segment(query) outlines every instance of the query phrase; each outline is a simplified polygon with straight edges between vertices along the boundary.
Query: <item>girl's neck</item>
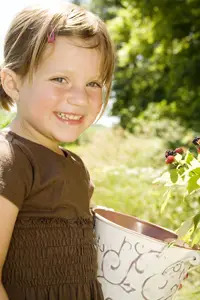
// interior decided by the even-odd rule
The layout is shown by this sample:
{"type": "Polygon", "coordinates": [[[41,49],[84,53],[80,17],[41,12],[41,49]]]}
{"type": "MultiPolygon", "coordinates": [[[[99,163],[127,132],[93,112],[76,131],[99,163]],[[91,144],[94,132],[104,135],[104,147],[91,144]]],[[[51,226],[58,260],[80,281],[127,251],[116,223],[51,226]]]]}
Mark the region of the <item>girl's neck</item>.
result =
{"type": "Polygon", "coordinates": [[[43,135],[39,132],[37,131],[33,128],[29,126],[25,126],[19,122],[15,119],[14,119],[10,125],[9,127],[11,131],[12,131],[18,135],[31,141],[39,144],[63,156],[65,156],[64,155],[63,151],[59,148],[59,143],[58,141],[54,141],[47,137],[43,135]]]}

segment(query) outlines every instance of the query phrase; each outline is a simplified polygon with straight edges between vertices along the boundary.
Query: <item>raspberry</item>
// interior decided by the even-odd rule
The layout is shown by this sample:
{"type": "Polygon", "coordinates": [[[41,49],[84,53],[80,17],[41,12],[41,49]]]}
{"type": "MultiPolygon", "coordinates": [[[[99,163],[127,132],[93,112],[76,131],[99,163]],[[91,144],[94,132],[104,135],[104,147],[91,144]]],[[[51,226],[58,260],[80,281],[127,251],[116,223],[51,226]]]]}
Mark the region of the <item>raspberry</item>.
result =
{"type": "Polygon", "coordinates": [[[182,148],[176,148],[175,151],[176,153],[183,154],[183,152],[184,152],[182,148]]]}
{"type": "Polygon", "coordinates": [[[165,159],[166,164],[170,164],[174,162],[175,158],[174,156],[170,155],[166,158],[166,161],[165,159]]]}

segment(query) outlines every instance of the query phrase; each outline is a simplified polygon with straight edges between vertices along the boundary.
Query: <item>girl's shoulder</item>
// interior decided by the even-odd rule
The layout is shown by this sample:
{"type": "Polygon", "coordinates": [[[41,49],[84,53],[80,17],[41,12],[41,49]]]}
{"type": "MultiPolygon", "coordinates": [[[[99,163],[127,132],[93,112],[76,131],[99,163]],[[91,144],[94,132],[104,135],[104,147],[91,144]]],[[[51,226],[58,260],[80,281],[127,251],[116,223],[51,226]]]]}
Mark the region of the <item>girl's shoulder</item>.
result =
{"type": "Polygon", "coordinates": [[[25,146],[22,142],[18,141],[8,132],[4,131],[0,131],[0,194],[15,204],[20,209],[24,200],[29,194],[31,190],[33,181],[33,172],[32,163],[28,152],[25,146]]]}
{"type": "Polygon", "coordinates": [[[31,162],[32,161],[31,156],[32,158],[31,152],[25,144],[21,140],[17,139],[15,135],[9,130],[1,130],[0,133],[0,159],[2,160],[6,159],[9,161],[8,162],[17,158],[19,164],[19,159],[22,163],[22,160],[27,160],[31,162]]]}

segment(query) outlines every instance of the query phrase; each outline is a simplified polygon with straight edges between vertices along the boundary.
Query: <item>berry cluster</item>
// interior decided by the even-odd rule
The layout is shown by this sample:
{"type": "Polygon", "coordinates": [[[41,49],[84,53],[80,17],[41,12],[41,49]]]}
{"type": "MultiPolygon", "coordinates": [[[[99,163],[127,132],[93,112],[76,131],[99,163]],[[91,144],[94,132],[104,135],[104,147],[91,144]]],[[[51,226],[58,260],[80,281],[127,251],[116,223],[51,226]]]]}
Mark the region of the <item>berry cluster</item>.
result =
{"type": "MultiPolygon", "coordinates": [[[[163,173],[159,177],[154,180],[154,183],[159,183],[164,184],[167,190],[165,191],[166,196],[162,211],[166,205],[170,198],[173,199],[175,194],[180,191],[174,187],[181,187],[184,197],[184,202],[187,201],[196,203],[196,202],[197,196],[199,199],[200,187],[200,137],[195,137],[192,142],[196,147],[198,153],[197,155],[189,150],[180,147],[173,150],[167,150],[165,153],[165,161],[167,164],[171,164],[169,168],[165,169],[163,173]],[[198,194],[194,195],[195,191],[198,194]]],[[[180,240],[189,245],[192,249],[196,250],[200,250],[200,238],[199,234],[200,224],[200,210],[197,209],[192,216],[188,217],[182,224],[177,231],[177,234],[180,240]]],[[[196,204],[195,205],[195,211],[196,209],[196,204]]]]}
{"type": "MultiPolygon", "coordinates": [[[[175,161],[175,157],[177,153],[182,154],[184,153],[183,149],[179,147],[174,150],[168,150],[165,152],[165,156],[166,160],[165,159],[166,164],[171,164],[175,161]]],[[[200,153],[200,137],[195,137],[192,142],[196,147],[197,145],[197,152],[200,153]]]]}
{"type": "Polygon", "coordinates": [[[183,152],[184,152],[182,148],[178,147],[180,148],[176,148],[175,150],[168,150],[165,152],[165,156],[166,160],[164,161],[168,164],[170,164],[174,162],[176,154],[179,153],[179,154],[183,154],[183,152]]]}
{"type": "Polygon", "coordinates": [[[200,137],[195,137],[193,141],[192,141],[195,146],[197,146],[197,150],[199,154],[200,152],[200,137]]]}

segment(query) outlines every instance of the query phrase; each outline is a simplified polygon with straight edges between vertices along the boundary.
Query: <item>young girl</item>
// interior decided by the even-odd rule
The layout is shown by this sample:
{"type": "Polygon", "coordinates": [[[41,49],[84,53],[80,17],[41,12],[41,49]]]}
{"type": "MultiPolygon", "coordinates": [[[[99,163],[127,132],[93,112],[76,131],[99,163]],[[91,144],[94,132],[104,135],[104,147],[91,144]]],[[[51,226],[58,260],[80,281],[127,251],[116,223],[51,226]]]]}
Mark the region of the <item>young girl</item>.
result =
{"type": "Polygon", "coordinates": [[[71,4],[57,5],[53,8],[35,7],[25,9],[16,16],[6,36],[4,52],[5,60],[1,70],[0,103],[3,108],[8,109],[13,103],[17,104],[17,114],[9,129],[0,133],[0,272],[1,276],[0,300],[98,300],[103,299],[101,287],[96,278],[97,262],[93,228],[93,219],[89,208],[93,188],[88,172],[80,158],[72,152],[59,147],[59,142],[72,142],[93,123],[106,106],[110,90],[114,63],[114,54],[112,45],[104,23],[99,18],[82,8],[71,4]],[[104,87],[106,92],[104,102],[102,92],[104,87]]]}

